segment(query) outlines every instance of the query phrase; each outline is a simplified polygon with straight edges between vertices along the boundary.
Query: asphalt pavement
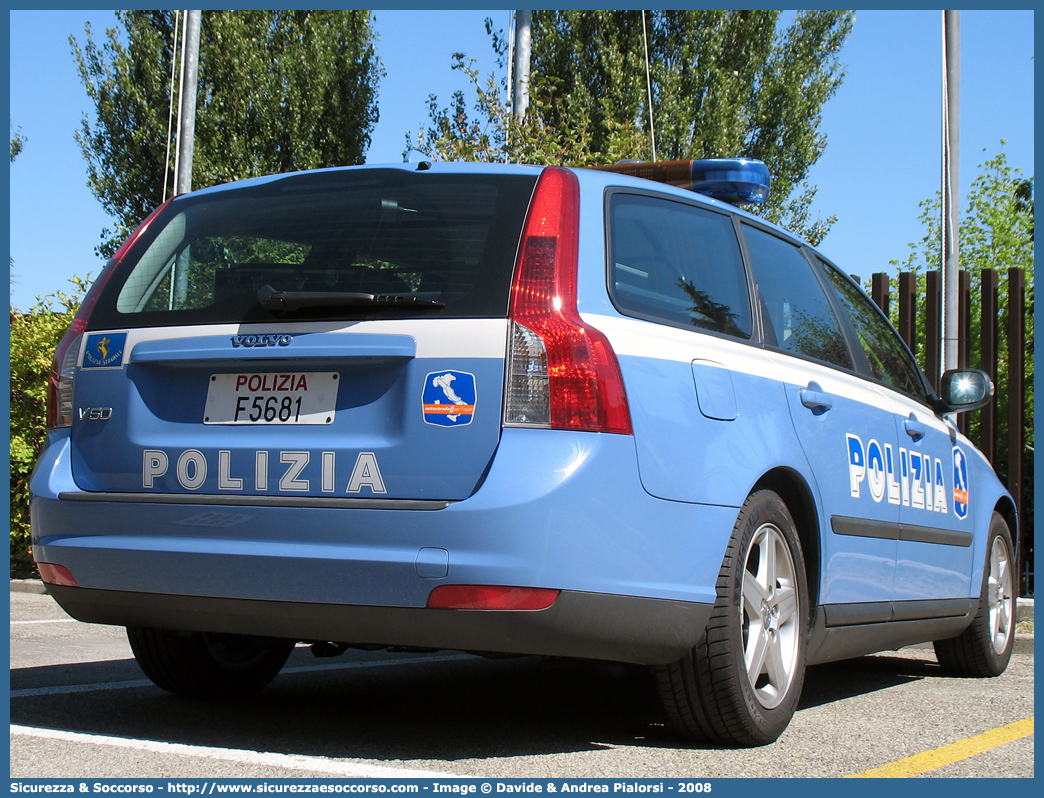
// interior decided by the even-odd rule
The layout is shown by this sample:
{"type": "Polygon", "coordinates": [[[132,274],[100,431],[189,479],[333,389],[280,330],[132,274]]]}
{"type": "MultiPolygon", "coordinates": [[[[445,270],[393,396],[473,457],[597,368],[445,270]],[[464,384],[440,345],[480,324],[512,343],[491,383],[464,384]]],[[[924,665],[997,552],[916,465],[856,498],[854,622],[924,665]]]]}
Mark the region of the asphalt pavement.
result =
{"type": "Polygon", "coordinates": [[[350,652],[334,659],[317,659],[301,646],[272,685],[252,700],[231,702],[190,701],[170,696],[147,681],[133,659],[122,629],[82,624],[66,616],[35,582],[11,584],[11,777],[216,778],[384,777],[593,778],[714,779],[734,777],[838,777],[933,757],[924,777],[1033,777],[1033,635],[1019,635],[1011,665],[998,679],[957,679],[942,674],[928,645],[809,669],[800,709],[778,742],[755,750],[722,750],[688,744],[665,724],[646,670],[613,664],[527,658],[486,659],[457,652],[418,653],[350,652]]]}

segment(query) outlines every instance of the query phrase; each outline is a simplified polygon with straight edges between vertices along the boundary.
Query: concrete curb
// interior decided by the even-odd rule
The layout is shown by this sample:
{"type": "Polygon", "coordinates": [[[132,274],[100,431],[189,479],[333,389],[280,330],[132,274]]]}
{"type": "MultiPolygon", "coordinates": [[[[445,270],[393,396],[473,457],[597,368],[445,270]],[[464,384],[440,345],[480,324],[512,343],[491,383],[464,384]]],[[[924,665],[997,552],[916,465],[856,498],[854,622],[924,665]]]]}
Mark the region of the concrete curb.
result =
{"type": "Polygon", "coordinates": [[[1032,621],[1034,617],[1034,598],[1018,598],[1016,608],[1016,622],[1027,621],[1032,621]]]}
{"type": "Polygon", "coordinates": [[[45,585],[39,579],[11,579],[11,592],[42,594],[46,595],[47,591],[45,585]]]}

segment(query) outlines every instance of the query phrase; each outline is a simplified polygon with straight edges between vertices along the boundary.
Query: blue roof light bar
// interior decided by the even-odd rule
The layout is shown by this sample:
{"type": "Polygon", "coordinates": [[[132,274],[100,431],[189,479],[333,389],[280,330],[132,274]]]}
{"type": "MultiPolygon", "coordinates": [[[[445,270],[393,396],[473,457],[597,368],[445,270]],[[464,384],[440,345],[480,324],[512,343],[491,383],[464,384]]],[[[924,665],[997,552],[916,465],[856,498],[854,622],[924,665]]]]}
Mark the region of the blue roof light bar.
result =
{"type": "Polygon", "coordinates": [[[768,198],[771,182],[768,168],[763,161],[745,158],[723,158],[719,159],[681,160],[658,162],[625,162],[594,168],[635,176],[684,188],[733,204],[763,204],[768,198]]]}
{"type": "Polygon", "coordinates": [[[732,204],[763,204],[768,198],[771,180],[766,164],[759,160],[740,158],[732,159],[715,159],[693,160],[691,164],[691,190],[698,192],[732,204]]]}

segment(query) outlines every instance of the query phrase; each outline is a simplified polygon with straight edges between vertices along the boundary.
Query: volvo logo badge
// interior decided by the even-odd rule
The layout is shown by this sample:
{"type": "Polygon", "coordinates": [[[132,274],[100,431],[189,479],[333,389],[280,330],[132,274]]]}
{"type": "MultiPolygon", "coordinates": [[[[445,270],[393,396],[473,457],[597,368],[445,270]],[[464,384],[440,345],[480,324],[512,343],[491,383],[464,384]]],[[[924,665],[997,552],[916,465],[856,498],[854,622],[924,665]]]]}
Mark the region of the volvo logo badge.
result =
{"type": "Polygon", "coordinates": [[[237,335],[231,337],[232,347],[254,347],[285,346],[289,345],[293,338],[290,334],[254,334],[250,335],[237,335]]]}

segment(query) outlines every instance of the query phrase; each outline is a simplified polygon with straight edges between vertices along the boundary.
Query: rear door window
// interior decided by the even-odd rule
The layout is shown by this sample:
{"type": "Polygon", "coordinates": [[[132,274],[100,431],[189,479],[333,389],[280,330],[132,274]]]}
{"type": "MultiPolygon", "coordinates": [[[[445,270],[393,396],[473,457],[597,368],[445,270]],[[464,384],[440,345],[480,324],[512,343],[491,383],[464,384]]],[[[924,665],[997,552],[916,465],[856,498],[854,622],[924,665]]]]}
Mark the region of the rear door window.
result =
{"type": "Polygon", "coordinates": [[[853,369],[853,361],[840,325],[822,285],[799,248],[785,240],[763,230],[744,224],[743,229],[754,274],[764,305],[767,342],[789,352],[809,357],[848,369],[853,369]]]}
{"type": "Polygon", "coordinates": [[[273,320],[273,313],[261,307],[258,292],[265,285],[278,292],[376,295],[380,304],[336,304],[295,310],[292,315],[309,318],[385,318],[418,314],[473,318],[506,316],[514,258],[536,175],[440,175],[388,169],[317,172],[264,181],[228,191],[212,190],[173,201],[132,249],[106,288],[91,319],[92,328],[103,328],[273,320]]]}
{"type": "Polygon", "coordinates": [[[690,329],[695,327],[746,339],[752,335],[752,318],[748,287],[735,231],[730,216],[683,203],[650,196],[613,193],[609,205],[610,233],[610,289],[614,304],[624,314],[690,329]]]}

